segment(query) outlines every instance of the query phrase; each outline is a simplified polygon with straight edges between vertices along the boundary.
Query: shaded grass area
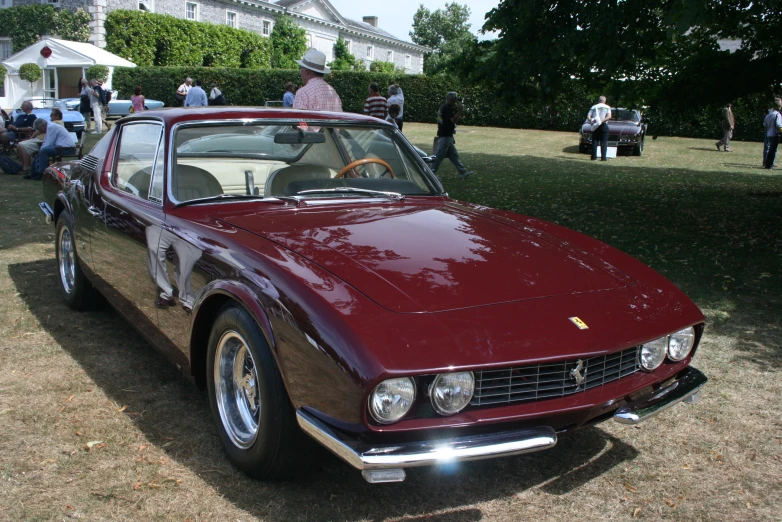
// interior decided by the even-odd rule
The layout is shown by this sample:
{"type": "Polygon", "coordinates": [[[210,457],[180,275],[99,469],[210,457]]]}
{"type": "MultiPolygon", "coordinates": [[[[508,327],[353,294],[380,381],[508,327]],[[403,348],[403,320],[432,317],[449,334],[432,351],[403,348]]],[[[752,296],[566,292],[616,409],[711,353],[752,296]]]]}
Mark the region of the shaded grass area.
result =
{"type": "MultiPolygon", "coordinates": [[[[782,348],[780,340],[780,226],[782,222],[782,180],[774,173],[758,169],[761,144],[736,143],[733,155],[709,150],[709,142],[668,138],[650,142],[642,158],[623,156],[601,165],[576,152],[576,134],[492,129],[460,129],[457,139],[465,163],[479,174],[462,182],[449,164],[440,173],[452,198],[494,206],[554,221],[598,238],[646,262],[683,288],[707,314],[709,324],[695,364],[712,379],[702,401],[691,407],[679,406],[637,429],[606,423],[577,432],[546,452],[449,468],[411,470],[405,483],[385,486],[367,485],[355,470],[326,455],[312,474],[296,482],[266,483],[249,480],[227,465],[216,438],[206,398],[145,343],[126,322],[110,309],[78,314],[62,305],[56,290],[52,228],[45,226],[37,209],[39,185],[0,175],[0,212],[7,226],[0,230],[0,404],[0,519],[17,520],[70,518],[125,520],[389,520],[466,521],[489,520],[778,520],[782,485],[782,420],[775,408],[782,388],[779,383],[782,348]]],[[[405,132],[421,148],[430,147],[434,126],[407,124],[405,132]]]]}

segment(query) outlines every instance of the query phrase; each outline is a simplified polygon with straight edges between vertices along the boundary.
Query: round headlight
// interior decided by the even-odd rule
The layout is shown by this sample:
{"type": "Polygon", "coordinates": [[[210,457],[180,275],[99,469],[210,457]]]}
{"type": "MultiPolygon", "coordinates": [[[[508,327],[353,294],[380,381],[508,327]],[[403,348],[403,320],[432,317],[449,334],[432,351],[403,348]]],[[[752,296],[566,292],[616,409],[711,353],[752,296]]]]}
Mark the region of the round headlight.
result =
{"type": "Polygon", "coordinates": [[[369,411],[373,418],[379,423],[384,424],[388,424],[396,422],[402,418],[411,408],[415,398],[415,385],[413,379],[408,377],[389,379],[379,384],[372,393],[369,400],[369,411]]]}
{"type": "Polygon", "coordinates": [[[642,368],[646,370],[651,371],[660,366],[666,356],[667,348],[667,336],[649,342],[642,345],[640,361],[642,368]]]}
{"type": "Polygon", "coordinates": [[[668,347],[668,355],[671,360],[676,361],[680,361],[687,357],[693,348],[695,340],[695,332],[693,327],[688,327],[669,336],[668,347]]]}
{"type": "Polygon", "coordinates": [[[430,390],[430,395],[433,406],[436,411],[442,415],[454,415],[466,407],[472,399],[474,390],[474,377],[472,372],[458,372],[452,373],[439,374],[432,383],[430,390]]]}

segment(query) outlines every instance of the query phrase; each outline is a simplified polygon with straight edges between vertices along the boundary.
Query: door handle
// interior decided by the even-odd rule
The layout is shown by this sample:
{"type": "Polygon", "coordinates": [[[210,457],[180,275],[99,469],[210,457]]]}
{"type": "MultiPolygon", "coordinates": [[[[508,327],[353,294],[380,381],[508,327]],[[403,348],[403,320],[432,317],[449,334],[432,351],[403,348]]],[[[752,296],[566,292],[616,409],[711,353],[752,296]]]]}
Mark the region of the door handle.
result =
{"type": "Polygon", "coordinates": [[[99,208],[94,206],[91,206],[87,208],[87,212],[92,215],[95,216],[99,216],[102,214],[99,208]]]}

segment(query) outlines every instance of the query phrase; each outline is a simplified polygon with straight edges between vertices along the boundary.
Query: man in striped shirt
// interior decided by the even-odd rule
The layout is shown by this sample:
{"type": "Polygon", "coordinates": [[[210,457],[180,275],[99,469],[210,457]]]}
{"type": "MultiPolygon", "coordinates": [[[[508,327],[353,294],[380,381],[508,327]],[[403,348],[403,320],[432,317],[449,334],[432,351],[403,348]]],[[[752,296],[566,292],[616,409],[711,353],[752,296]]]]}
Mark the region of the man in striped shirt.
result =
{"type": "Polygon", "coordinates": [[[341,99],[334,89],[324,80],[324,75],[330,73],[330,68],[325,65],[327,55],[311,47],[300,60],[296,60],[300,67],[300,75],[304,84],[296,93],[293,105],[293,109],[309,109],[327,111],[342,112],[341,99]]]}
{"type": "Polygon", "coordinates": [[[379,93],[378,85],[373,81],[369,86],[369,97],[366,99],[364,107],[364,113],[370,116],[385,120],[388,114],[387,100],[381,95],[379,93]]]}

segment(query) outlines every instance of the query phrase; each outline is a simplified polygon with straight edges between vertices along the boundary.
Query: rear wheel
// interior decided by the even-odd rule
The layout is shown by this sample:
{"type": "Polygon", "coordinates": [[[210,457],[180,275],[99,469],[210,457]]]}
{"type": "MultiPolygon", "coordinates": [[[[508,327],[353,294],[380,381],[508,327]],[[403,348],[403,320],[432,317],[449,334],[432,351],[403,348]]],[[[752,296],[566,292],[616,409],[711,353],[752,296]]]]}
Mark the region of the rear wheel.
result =
{"type": "Polygon", "coordinates": [[[98,294],[94,287],[86,278],[81,270],[76,251],[76,241],[74,237],[72,216],[64,211],[57,220],[55,249],[58,272],[58,287],[65,303],[71,308],[77,310],[85,310],[94,307],[98,294]]]}
{"type": "Polygon", "coordinates": [[[244,473],[259,479],[277,479],[292,476],[301,471],[310,447],[315,444],[297,427],[294,410],[289,401],[278,369],[263,335],[252,317],[237,304],[228,304],[220,312],[213,326],[209,341],[207,368],[207,384],[211,408],[219,436],[229,460],[244,473]]]}

